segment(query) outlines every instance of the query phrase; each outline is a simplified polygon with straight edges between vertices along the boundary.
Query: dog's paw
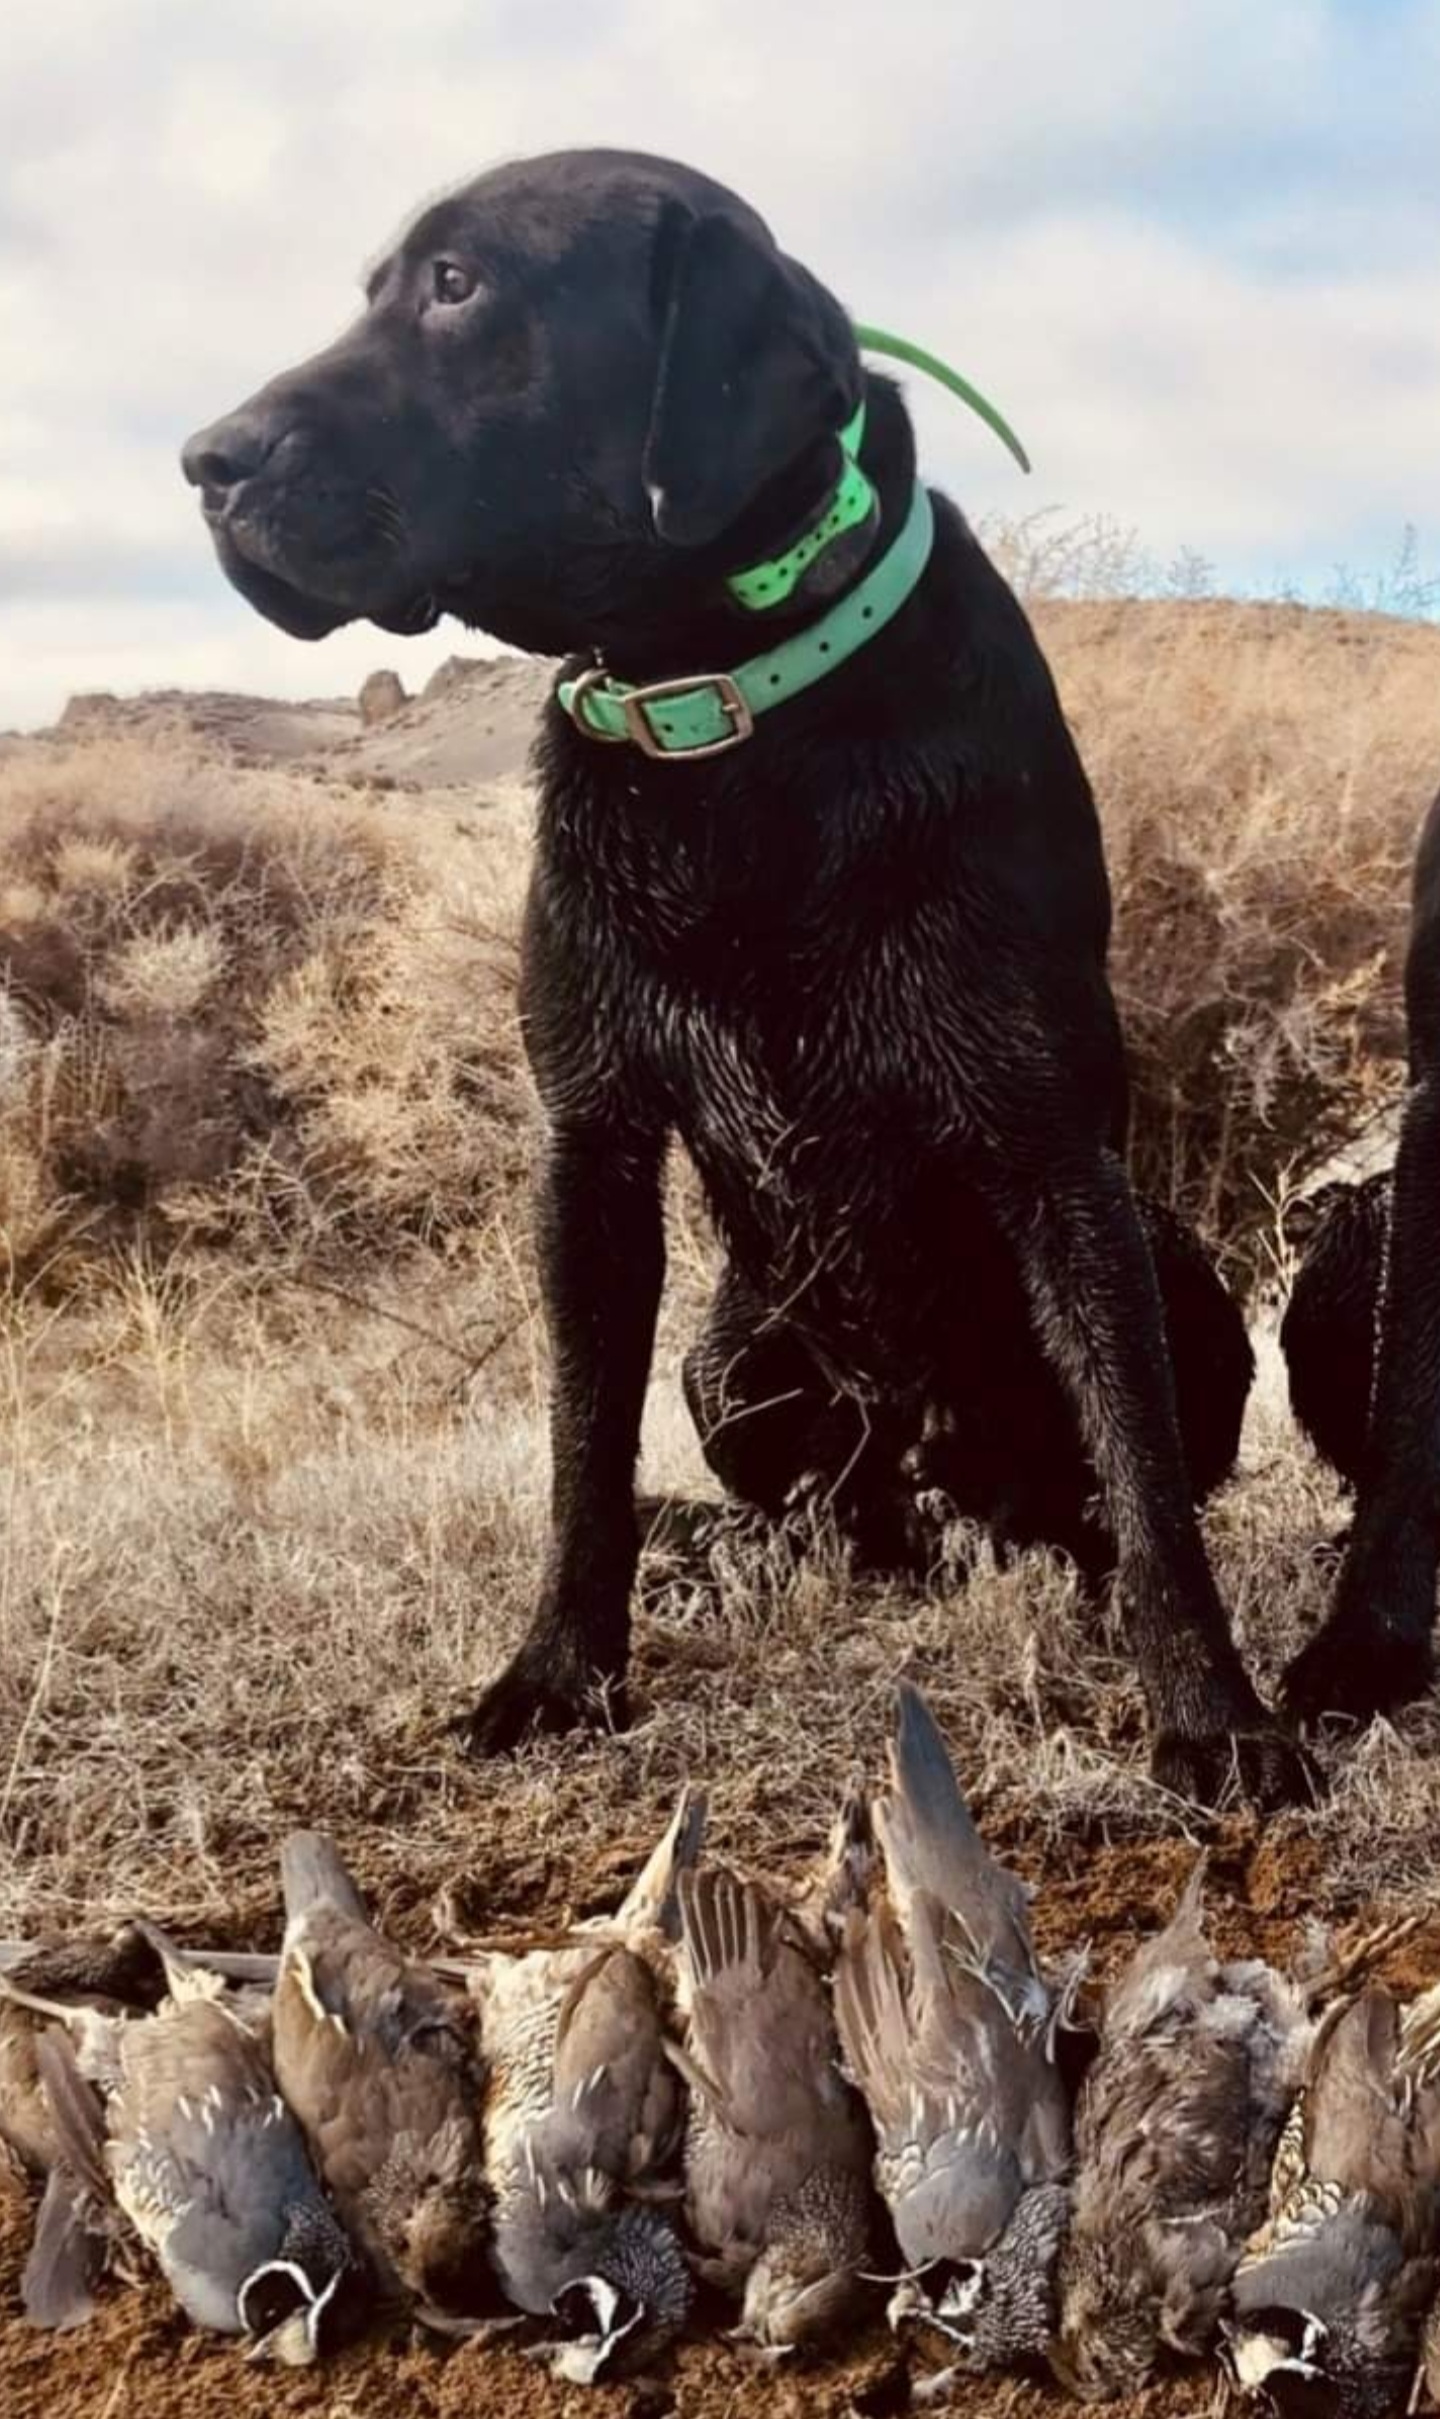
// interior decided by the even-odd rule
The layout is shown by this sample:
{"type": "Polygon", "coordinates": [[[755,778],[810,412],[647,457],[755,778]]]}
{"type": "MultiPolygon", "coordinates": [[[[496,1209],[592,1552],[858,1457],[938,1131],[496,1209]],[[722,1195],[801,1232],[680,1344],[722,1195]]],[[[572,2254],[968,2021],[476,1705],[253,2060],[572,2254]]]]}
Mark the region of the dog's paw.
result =
{"type": "Polygon", "coordinates": [[[623,1729],[628,1723],[628,1704],[622,1675],[587,1666],[528,1643],[473,1705],[462,1710],[447,1727],[468,1755],[479,1758],[510,1753],[530,1736],[560,1734],[580,1727],[623,1729]]]}
{"type": "Polygon", "coordinates": [[[1173,1795],[1210,1810],[1239,1797],[1263,1814],[1316,1803],[1323,1790],[1319,1771],[1298,1741],[1277,1723],[1195,1737],[1161,1731],[1152,1751],[1152,1777],[1173,1795]]]}
{"type": "Polygon", "coordinates": [[[1429,1632],[1402,1633],[1386,1628],[1361,1631],[1334,1621],[1323,1627],[1288,1667],[1281,1684],[1280,1700],[1286,1714],[1304,1729],[1314,1728],[1328,1718],[1341,1717],[1361,1726],[1396,1711],[1426,1694],[1435,1680],[1435,1656],[1429,1632]]]}

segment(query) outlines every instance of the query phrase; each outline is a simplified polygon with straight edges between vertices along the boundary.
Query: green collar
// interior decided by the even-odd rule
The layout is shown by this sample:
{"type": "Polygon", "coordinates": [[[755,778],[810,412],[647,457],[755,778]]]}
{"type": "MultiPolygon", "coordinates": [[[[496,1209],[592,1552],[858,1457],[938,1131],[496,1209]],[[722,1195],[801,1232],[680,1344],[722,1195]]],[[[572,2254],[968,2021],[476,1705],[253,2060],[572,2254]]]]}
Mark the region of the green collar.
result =
{"type": "Polygon", "coordinates": [[[917,481],[906,522],[878,563],[823,617],[789,639],[729,671],[645,684],[626,683],[599,666],[559,683],[558,700],[579,731],[598,741],[632,742],[649,756],[679,760],[702,758],[723,752],[751,736],[757,716],[801,693],[842,664],[891,621],[915,589],[930,557],[934,519],[928,491],[917,481]]]}
{"type": "MultiPolygon", "coordinates": [[[[644,684],[623,683],[599,665],[559,684],[558,701],[580,731],[599,742],[630,742],[652,757],[686,760],[717,755],[751,736],[757,716],[797,695],[846,661],[893,618],[913,591],[930,559],[934,522],[928,493],[917,481],[907,521],[881,560],[823,617],[786,641],[726,672],[644,684]]],[[[838,434],[845,466],[821,518],[782,554],[729,576],[725,584],[733,600],[750,612],[763,612],[792,597],[810,565],[836,538],[879,512],[874,488],[858,462],[866,422],[864,402],[838,434]]],[[[855,326],[861,349],[891,355],[934,376],[980,416],[1028,472],[1029,459],[1003,417],[961,374],[921,347],[874,327],[855,326]]]]}
{"type": "Polygon", "coordinates": [[[858,459],[864,435],[866,408],[864,401],[838,435],[845,466],[823,516],[784,553],[729,576],[724,584],[735,601],[752,612],[763,612],[790,598],[805,572],[839,535],[864,523],[879,508],[875,490],[858,459]]]}
{"type": "MultiPolygon", "coordinates": [[[[784,553],[729,576],[725,585],[734,600],[750,611],[763,612],[790,598],[807,570],[835,539],[879,512],[875,489],[859,463],[867,412],[864,401],[838,435],[843,459],[842,474],[822,516],[784,553]]],[[[998,436],[1024,472],[1031,469],[1027,453],[1003,416],[972,383],[939,357],[907,339],[878,328],[857,324],[854,331],[861,350],[893,357],[932,376],[972,410],[998,436]]]]}

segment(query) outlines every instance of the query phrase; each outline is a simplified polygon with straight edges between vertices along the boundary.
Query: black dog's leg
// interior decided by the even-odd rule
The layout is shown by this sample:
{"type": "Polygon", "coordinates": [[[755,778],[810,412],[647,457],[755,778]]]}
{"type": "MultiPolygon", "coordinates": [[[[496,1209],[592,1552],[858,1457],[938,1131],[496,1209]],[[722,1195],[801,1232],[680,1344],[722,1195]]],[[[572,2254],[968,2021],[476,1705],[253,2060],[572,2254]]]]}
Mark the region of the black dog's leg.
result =
{"type": "Polygon", "coordinates": [[[1001,1186],[995,1203],[1017,1249],[1041,1343],[1071,1393],[1086,1444],[1103,1486],[1116,1543],[1119,1598],[1154,1727],[1153,1768],[1157,1779],[1182,1796],[1213,1803],[1234,1768],[1248,1796],[1266,1806],[1305,1796],[1310,1786],[1305,1758],[1270,1718],[1243,1671],[1207,1561],[1186,1476],[1154,1268],[1123,1171],[1112,1153],[1104,1151],[1042,1165],[1027,1217],[1001,1186]]]}
{"type": "Polygon", "coordinates": [[[898,1406],[863,1401],[829,1380],[793,1324],[773,1314],[732,1265],[726,1265],[700,1336],[684,1361],[685,1396],[707,1463],[729,1494],[778,1522],[793,1512],[825,1510],[853,1546],[863,1567],[924,1572],[936,1549],[933,1535],[924,1539],[914,1512],[915,1485],[901,1468],[904,1445],[922,1426],[916,1410],[907,1427],[898,1406]]]}
{"type": "Polygon", "coordinates": [[[1366,1481],[1393,1183],[1393,1170],[1356,1184],[1334,1183],[1290,1215],[1314,1218],[1280,1328],[1292,1410],[1319,1453],[1354,1492],[1366,1481]]]}
{"type": "Polygon", "coordinates": [[[1255,1365],[1243,1314],[1210,1253],[1192,1228],[1162,1203],[1137,1195],[1136,1204],[1159,1290],[1192,1501],[1203,1504],[1234,1472],[1255,1365]]]}
{"type": "Polygon", "coordinates": [[[597,1128],[553,1130],[541,1186],[537,1234],[547,1322],[552,1348],[552,1539],[539,1609],[517,1656],[455,1727],[474,1753],[502,1752],[535,1727],[556,1731],[607,1713],[623,1722],[631,1589],[638,1552],[633,1480],[664,1265],[660,1140],[597,1128]]]}
{"type": "Polygon", "coordinates": [[[1422,1695],[1434,1677],[1433,1634],[1440,1541],[1440,1076],[1416,1086],[1407,1104],[1394,1178],[1373,1408],[1354,1531],[1331,1616],[1291,1666],[1284,1681],[1284,1702],[1305,1722],[1335,1711],[1363,1721],[1422,1695]]]}

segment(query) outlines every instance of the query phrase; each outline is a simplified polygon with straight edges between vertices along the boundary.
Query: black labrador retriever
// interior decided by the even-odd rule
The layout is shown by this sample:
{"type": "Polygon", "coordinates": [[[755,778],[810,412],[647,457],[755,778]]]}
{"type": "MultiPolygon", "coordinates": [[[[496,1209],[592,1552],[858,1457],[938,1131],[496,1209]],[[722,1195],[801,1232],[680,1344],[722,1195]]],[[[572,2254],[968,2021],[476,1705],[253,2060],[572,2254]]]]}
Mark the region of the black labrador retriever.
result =
{"type": "Polygon", "coordinates": [[[1358,1494],[1355,1521],[1331,1615],[1285,1676],[1286,1700],[1307,1724],[1335,1712],[1360,1720],[1394,1710],[1424,1692],[1434,1677],[1433,1636],[1440,1551],[1440,805],[1437,799],[1425,824],[1417,864],[1412,932],[1406,968],[1410,1079],[1394,1173],[1331,1189],[1317,1204],[1318,1217],[1281,1330],[1295,1411],[1319,1448],[1358,1494]]]}
{"type": "Polygon", "coordinates": [[[1178,1793],[1210,1800],[1233,1774],[1263,1803],[1308,1786],[1306,1761],[1247,1681],[1207,1564],[1193,1505],[1232,1465],[1251,1361],[1238,1314],[1192,1237],[1132,1199],[1122,1167],[1127,1081],[1106,969],[1110,902],[1093,798],[1026,617],[951,503],[917,485],[910,422],[895,386],[864,371],[846,312],[734,194],[682,166],[593,150],[505,166],[427,210],[369,278],[367,311],[342,338],[190,442],[184,458],[229,578],[282,629],[313,638],[359,616],[403,633],[450,613],[522,648],[573,658],[539,739],[540,827],[524,937],[522,1016],[549,1125],[538,1232],[553,1353],[553,1544],[533,1630],[467,1721],[477,1749],[572,1722],[623,1687],[638,1539],[633,1474],[663,1270],[662,1173],[668,1135],[679,1133],[703,1176],[729,1265],[687,1384],[714,1466],[736,1490],[773,1512],[816,1488],[871,1561],[913,1558],[915,1505],[939,1488],[1006,1538],[1048,1537],[1113,1568],[1154,1730],[1154,1770],[1178,1793]]]}

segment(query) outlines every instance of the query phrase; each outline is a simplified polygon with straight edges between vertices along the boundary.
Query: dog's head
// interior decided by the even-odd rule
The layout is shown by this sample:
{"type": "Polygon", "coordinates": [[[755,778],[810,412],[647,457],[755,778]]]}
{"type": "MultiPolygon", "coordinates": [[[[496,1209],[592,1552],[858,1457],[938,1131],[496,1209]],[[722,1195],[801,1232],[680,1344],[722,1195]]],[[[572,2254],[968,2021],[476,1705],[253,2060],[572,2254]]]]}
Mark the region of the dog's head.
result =
{"type": "Polygon", "coordinates": [[[616,151],[567,152],[499,168],[425,211],[370,276],[364,313],[340,339],[189,441],[183,456],[227,575],[254,606],[293,635],[313,638],[360,617],[403,632],[428,627],[444,611],[524,647],[559,652],[616,637],[664,612],[700,570],[738,568],[766,540],[817,508],[839,471],[838,432],[859,402],[862,375],[850,323],[832,295],[779,249],[759,216],[723,187],[674,163],[616,151]]]}

